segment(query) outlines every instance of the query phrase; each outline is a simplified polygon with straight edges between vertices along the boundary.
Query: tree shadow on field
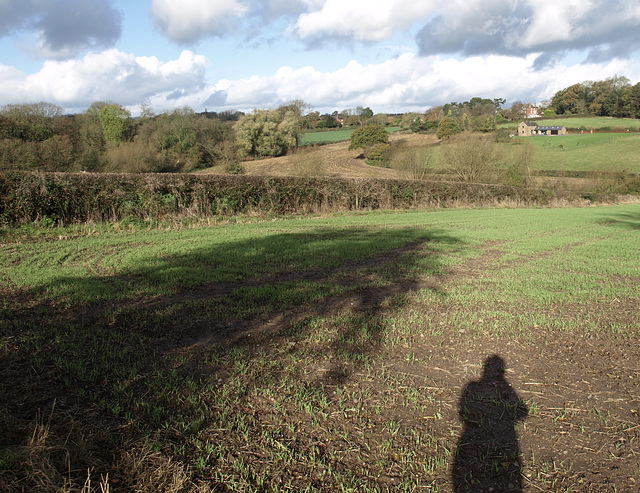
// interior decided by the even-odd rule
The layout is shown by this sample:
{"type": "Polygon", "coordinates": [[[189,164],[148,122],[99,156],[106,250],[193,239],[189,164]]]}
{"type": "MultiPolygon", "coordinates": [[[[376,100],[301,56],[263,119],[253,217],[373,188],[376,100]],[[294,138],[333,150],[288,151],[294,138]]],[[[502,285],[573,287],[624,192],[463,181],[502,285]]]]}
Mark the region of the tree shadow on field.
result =
{"type": "Polygon", "coordinates": [[[640,209],[637,214],[627,213],[617,213],[605,219],[602,219],[598,222],[603,225],[614,226],[626,229],[630,229],[635,230],[640,229],[640,209]]]}
{"type": "Polygon", "coordinates": [[[455,493],[470,493],[490,491],[501,492],[522,492],[523,488],[521,472],[522,468],[521,458],[516,429],[517,422],[526,418],[528,411],[527,407],[504,377],[505,363],[501,356],[494,355],[485,359],[482,377],[466,385],[459,400],[459,413],[463,428],[455,453],[452,474],[455,493]]]}
{"type": "MultiPolygon", "coordinates": [[[[99,261],[91,266],[96,275],[60,276],[25,293],[11,293],[0,312],[0,365],[3,369],[0,390],[6,400],[0,405],[0,414],[22,423],[30,421],[39,409],[56,409],[69,414],[77,424],[89,426],[71,402],[83,402],[96,408],[106,421],[104,429],[125,417],[148,435],[170,436],[178,419],[197,423],[193,434],[207,426],[206,420],[217,419],[211,412],[204,418],[182,398],[170,399],[166,396],[190,382],[204,382],[217,389],[230,379],[235,369],[220,367],[226,353],[239,347],[246,361],[261,359],[264,365],[287,352],[298,352],[304,362],[304,347],[316,344],[318,353],[328,353],[324,373],[308,383],[313,386],[342,385],[362,362],[375,357],[385,343],[386,325],[385,314],[400,306],[404,296],[423,288],[443,293],[438,280],[447,274],[440,253],[464,247],[460,240],[441,231],[422,228],[373,229],[344,227],[310,229],[287,233],[271,233],[230,241],[202,241],[197,230],[183,232],[193,236],[193,244],[187,240],[181,253],[141,256],[134,266],[108,273],[99,261]],[[309,337],[316,323],[327,324],[329,338],[319,342],[309,337]]],[[[119,448],[123,436],[99,444],[105,457],[119,448]]],[[[0,434],[0,444],[18,439],[0,434]]],[[[106,249],[118,254],[118,244],[106,249]]],[[[199,234],[215,234],[215,228],[199,234]]]]}

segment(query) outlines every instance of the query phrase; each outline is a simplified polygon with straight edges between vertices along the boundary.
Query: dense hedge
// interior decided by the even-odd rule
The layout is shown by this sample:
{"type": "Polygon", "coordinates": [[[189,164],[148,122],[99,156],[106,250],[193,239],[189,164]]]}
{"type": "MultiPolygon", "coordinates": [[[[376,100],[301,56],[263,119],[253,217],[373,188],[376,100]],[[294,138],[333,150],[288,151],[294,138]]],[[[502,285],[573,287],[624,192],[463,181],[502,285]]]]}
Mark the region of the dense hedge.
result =
{"type": "Polygon", "coordinates": [[[543,204],[549,200],[542,191],[527,191],[507,186],[442,182],[424,182],[392,180],[318,178],[283,178],[228,175],[152,174],[35,173],[8,171],[0,173],[0,223],[17,224],[43,220],[66,224],[90,221],[118,221],[128,217],[144,219],[226,216],[242,214],[288,214],[367,209],[449,206],[464,204],[488,205],[510,200],[524,205],[543,204]]]}

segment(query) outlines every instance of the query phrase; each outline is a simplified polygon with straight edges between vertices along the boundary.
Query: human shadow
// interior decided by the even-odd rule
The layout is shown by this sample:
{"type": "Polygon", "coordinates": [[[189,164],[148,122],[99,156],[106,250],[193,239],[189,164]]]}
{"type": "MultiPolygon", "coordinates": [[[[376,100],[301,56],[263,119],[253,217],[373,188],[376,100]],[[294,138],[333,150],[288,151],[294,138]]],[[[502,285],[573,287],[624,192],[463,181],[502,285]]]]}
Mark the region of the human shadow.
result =
{"type": "Polygon", "coordinates": [[[523,492],[521,469],[522,465],[515,424],[528,416],[528,409],[504,376],[505,362],[499,355],[492,355],[485,360],[482,377],[465,385],[459,403],[459,415],[464,427],[457,445],[452,471],[454,492],[459,493],[494,491],[495,492],[523,492]]]}

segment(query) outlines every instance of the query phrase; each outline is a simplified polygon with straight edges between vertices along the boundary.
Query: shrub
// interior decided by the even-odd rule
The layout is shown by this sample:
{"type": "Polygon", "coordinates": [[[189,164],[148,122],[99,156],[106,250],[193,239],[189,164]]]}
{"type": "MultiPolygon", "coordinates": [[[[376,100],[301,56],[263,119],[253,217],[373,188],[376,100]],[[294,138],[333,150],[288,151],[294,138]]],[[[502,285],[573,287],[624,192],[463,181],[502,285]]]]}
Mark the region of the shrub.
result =
{"type": "Polygon", "coordinates": [[[413,207],[427,207],[460,204],[493,204],[497,201],[517,199],[522,204],[540,204],[548,202],[548,198],[537,191],[525,191],[506,186],[398,180],[315,178],[286,178],[220,175],[158,174],[30,173],[26,172],[0,171],[0,223],[10,225],[38,222],[43,220],[52,224],[63,224],[83,222],[121,221],[125,218],[147,220],[186,218],[246,214],[261,214],[265,215],[406,207],[408,202],[413,207]]]}
{"type": "Polygon", "coordinates": [[[351,136],[349,150],[360,149],[365,150],[374,145],[380,143],[384,144],[388,143],[388,134],[384,127],[377,125],[365,125],[355,129],[351,136]]]}
{"type": "Polygon", "coordinates": [[[378,166],[382,166],[387,167],[389,164],[389,154],[390,148],[389,144],[381,143],[377,143],[368,148],[365,152],[365,157],[370,164],[378,166]]]}
{"type": "Polygon", "coordinates": [[[488,170],[495,167],[496,146],[488,137],[477,134],[465,133],[442,146],[442,155],[449,166],[450,172],[458,177],[461,181],[468,182],[478,182],[488,170]]]}
{"type": "Polygon", "coordinates": [[[450,117],[445,117],[440,120],[436,134],[439,139],[447,139],[456,134],[462,132],[462,128],[458,122],[454,118],[450,117]]]}
{"type": "Polygon", "coordinates": [[[437,154],[432,146],[427,148],[418,148],[402,150],[393,155],[391,163],[393,168],[403,171],[408,179],[420,180],[424,179],[429,172],[436,164],[437,154]]]}

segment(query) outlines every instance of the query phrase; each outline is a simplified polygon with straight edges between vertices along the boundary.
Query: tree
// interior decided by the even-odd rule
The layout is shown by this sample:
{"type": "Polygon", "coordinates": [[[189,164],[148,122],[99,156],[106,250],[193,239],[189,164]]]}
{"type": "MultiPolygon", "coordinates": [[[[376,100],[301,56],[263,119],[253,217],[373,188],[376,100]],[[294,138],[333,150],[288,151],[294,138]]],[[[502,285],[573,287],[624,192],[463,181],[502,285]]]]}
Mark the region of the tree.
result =
{"type": "Polygon", "coordinates": [[[3,116],[13,123],[13,129],[14,137],[19,138],[24,141],[42,142],[54,136],[54,122],[61,117],[63,113],[63,109],[59,106],[44,102],[29,104],[9,104],[0,108],[0,115],[3,116]]]}
{"type": "Polygon", "coordinates": [[[509,121],[518,121],[525,118],[526,114],[526,105],[520,101],[516,101],[508,108],[501,110],[501,114],[509,121]]]}
{"type": "Polygon", "coordinates": [[[360,113],[359,111],[359,116],[364,119],[369,119],[374,116],[374,112],[368,107],[364,108],[359,107],[360,113]]]}
{"type": "Polygon", "coordinates": [[[490,115],[486,115],[478,118],[475,122],[475,127],[478,131],[487,133],[488,132],[492,132],[496,130],[496,122],[494,117],[490,115]]]}
{"type": "Polygon", "coordinates": [[[388,141],[388,134],[384,127],[377,125],[365,125],[355,129],[351,136],[349,150],[360,149],[365,150],[374,145],[379,143],[386,144],[388,141]]]}
{"type": "Polygon", "coordinates": [[[465,133],[457,138],[442,146],[441,154],[443,159],[450,167],[451,172],[457,176],[461,181],[470,182],[477,182],[487,170],[491,168],[494,164],[495,145],[488,137],[478,134],[465,133]]]}
{"type": "Polygon", "coordinates": [[[107,142],[116,145],[124,141],[129,139],[132,128],[132,124],[131,115],[129,111],[123,107],[117,104],[107,104],[99,111],[99,118],[102,128],[104,137],[107,142]]]}
{"type": "Polygon", "coordinates": [[[293,111],[282,112],[256,109],[250,114],[244,115],[234,126],[236,134],[236,142],[241,155],[254,157],[279,156],[284,154],[290,149],[297,147],[301,132],[301,116],[293,111]]]}
{"type": "Polygon", "coordinates": [[[462,132],[462,128],[455,118],[451,117],[445,117],[440,120],[436,134],[439,139],[443,139],[448,138],[455,134],[462,132]]]}

